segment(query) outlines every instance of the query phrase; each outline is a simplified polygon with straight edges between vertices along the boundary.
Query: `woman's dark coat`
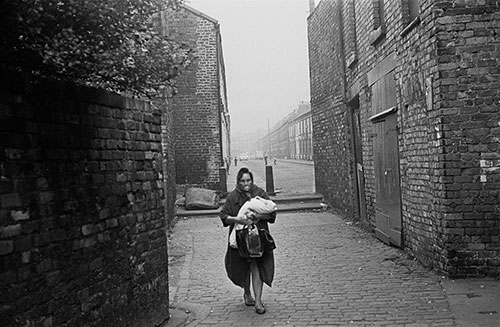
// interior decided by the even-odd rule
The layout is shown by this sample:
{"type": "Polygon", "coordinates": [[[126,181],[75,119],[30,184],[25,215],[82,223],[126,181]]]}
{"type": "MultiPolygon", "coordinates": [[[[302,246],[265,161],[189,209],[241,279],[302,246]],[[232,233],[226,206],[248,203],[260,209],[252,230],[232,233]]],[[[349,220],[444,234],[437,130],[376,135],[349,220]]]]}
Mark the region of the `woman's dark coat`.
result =
{"type": "MultiPolygon", "coordinates": [[[[238,250],[229,246],[229,236],[228,241],[227,250],[225,258],[225,265],[227,274],[230,280],[237,286],[244,287],[246,279],[246,276],[250,269],[250,264],[252,260],[256,260],[262,281],[270,287],[274,276],[274,256],[272,251],[264,252],[262,257],[254,259],[248,259],[240,256],[238,250]]],[[[224,220],[229,216],[236,217],[241,207],[251,198],[258,196],[269,200],[269,198],[266,192],[257,186],[253,185],[248,193],[244,192],[238,188],[229,193],[220,214],[221,219],[224,227],[229,226],[229,235],[234,227],[234,224],[227,224],[224,220]]],[[[269,215],[269,220],[261,220],[257,223],[258,227],[269,231],[268,223],[274,223],[276,218],[276,212],[269,215]]]]}

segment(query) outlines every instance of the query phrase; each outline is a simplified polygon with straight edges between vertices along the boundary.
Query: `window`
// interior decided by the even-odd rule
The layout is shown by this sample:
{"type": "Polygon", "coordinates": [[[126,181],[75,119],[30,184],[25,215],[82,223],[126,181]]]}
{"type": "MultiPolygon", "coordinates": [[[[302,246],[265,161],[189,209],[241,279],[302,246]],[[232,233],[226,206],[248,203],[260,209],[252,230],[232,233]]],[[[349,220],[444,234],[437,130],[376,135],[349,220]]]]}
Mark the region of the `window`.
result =
{"type": "Polygon", "coordinates": [[[402,4],[403,24],[405,27],[401,33],[401,37],[405,35],[415,26],[420,23],[419,13],[420,15],[419,8],[419,0],[404,0],[402,4]]]}
{"type": "Polygon", "coordinates": [[[376,30],[384,26],[384,0],[373,0],[373,22],[374,26],[373,29],[376,30]]]}
{"type": "Polygon", "coordinates": [[[409,4],[409,21],[411,22],[416,19],[419,15],[419,5],[418,0],[408,0],[409,4]]]}
{"type": "Polygon", "coordinates": [[[373,31],[371,34],[371,44],[374,45],[380,41],[385,35],[385,9],[384,0],[372,0],[373,18],[373,31]]]}
{"type": "Polygon", "coordinates": [[[349,0],[346,5],[346,48],[346,65],[351,68],[357,60],[356,45],[356,30],[355,5],[354,0],[349,0]]]}

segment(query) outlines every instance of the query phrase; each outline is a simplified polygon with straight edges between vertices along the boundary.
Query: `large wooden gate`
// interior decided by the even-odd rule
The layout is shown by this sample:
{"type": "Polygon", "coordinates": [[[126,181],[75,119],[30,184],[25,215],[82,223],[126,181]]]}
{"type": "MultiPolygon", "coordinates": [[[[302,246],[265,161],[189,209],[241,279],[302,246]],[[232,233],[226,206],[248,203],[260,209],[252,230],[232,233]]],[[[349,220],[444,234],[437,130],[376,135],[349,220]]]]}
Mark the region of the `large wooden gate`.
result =
{"type": "Polygon", "coordinates": [[[376,236],[386,243],[401,247],[401,199],[399,165],[399,152],[397,122],[396,87],[394,76],[394,69],[396,65],[396,57],[392,54],[374,68],[368,75],[372,93],[372,115],[370,119],[373,124],[373,145],[375,180],[375,217],[374,226],[376,236]]]}

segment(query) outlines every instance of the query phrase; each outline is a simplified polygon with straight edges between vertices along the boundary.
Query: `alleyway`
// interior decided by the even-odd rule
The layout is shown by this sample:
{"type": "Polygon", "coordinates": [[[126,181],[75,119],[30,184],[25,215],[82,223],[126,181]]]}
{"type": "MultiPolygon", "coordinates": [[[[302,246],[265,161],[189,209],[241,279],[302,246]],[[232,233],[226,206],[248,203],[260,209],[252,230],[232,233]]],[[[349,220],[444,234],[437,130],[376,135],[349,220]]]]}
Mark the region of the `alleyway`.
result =
{"type": "MultiPolygon", "coordinates": [[[[246,307],[243,302],[242,290],[231,284],[226,275],[223,264],[228,230],[223,228],[219,218],[209,217],[181,219],[175,225],[169,239],[169,272],[170,296],[171,312],[183,314],[183,319],[176,319],[177,323],[189,320],[188,326],[420,326],[452,326],[463,327],[480,326],[489,327],[498,326],[499,297],[499,281],[488,279],[450,280],[424,268],[418,263],[406,257],[403,251],[386,245],[348,220],[329,212],[296,212],[292,213],[279,213],[276,223],[270,227],[278,247],[275,252],[276,262],[275,281],[272,288],[265,287],[263,299],[267,309],[266,315],[257,315],[251,307],[246,307]]],[[[315,188],[311,162],[280,161],[274,167],[275,185],[283,190],[285,194],[310,192],[315,188]]],[[[231,166],[228,178],[228,190],[233,190],[237,171],[245,165],[253,171],[256,184],[265,188],[265,174],[263,162],[259,160],[250,160],[231,166]]],[[[178,326],[173,319],[168,326],[178,326]]]]}
{"type": "Polygon", "coordinates": [[[405,257],[401,251],[383,244],[349,222],[336,215],[326,212],[280,214],[271,231],[277,243],[275,281],[272,288],[265,287],[263,299],[267,309],[266,315],[257,315],[251,307],[246,307],[242,300],[242,291],[230,283],[226,276],[223,264],[227,234],[218,218],[191,218],[179,221],[176,225],[170,241],[170,255],[178,260],[177,265],[173,262],[170,275],[171,305],[192,309],[197,315],[191,314],[192,325],[201,326],[368,326],[454,326],[445,293],[439,281],[440,277],[405,257]]]}

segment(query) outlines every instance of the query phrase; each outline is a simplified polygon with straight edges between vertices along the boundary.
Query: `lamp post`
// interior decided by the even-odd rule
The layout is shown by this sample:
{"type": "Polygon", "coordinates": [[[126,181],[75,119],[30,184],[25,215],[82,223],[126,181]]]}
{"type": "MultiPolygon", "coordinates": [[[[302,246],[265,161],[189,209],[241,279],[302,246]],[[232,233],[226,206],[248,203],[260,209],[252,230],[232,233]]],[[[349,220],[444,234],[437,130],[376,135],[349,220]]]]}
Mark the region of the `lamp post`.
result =
{"type": "Polygon", "coordinates": [[[270,121],[268,116],[268,137],[269,153],[269,160],[271,156],[271,141],[270,126],[270,121]]]}

